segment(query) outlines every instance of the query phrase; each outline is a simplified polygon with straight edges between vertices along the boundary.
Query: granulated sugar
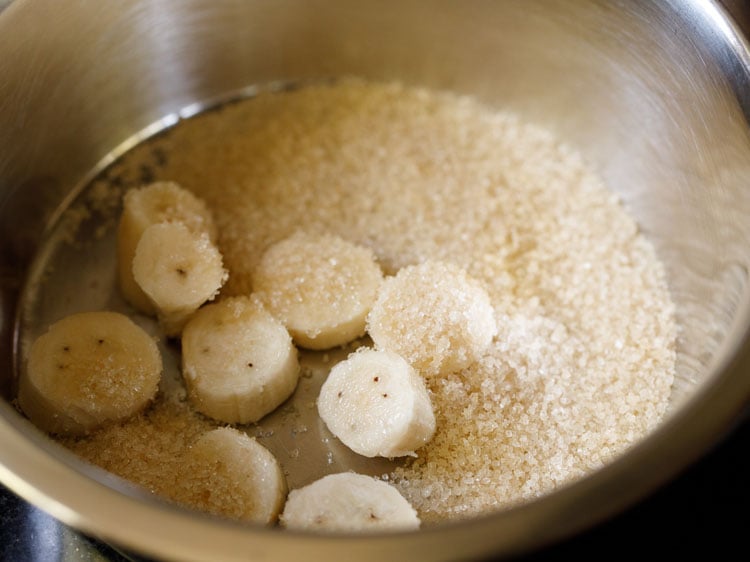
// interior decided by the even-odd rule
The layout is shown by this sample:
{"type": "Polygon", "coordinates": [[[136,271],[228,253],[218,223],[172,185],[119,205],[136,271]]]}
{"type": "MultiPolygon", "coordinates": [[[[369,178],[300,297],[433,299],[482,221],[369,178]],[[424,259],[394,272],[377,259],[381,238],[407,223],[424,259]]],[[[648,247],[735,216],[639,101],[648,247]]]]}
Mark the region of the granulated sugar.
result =
{"type": "Polygon", "coordinates": [[[108,426],[85,438],[61,438],[61,443],[83,458],[123,478],[139,485],[155,495],[179,502],[184,496],[184,477],[188,472],[183,461],[185,451],[203,432],[215,428],[215,424],[195,415],[185,402],[169,400],[161,400],[145,412],[121,424],[108,426]]]}
{"type": "Polygon", "coordinates": [[[496,332],[496,323],[493,305],[482,285],[467,276],[464,270],[445,262],[426,261],[420,264],[405,267],[384,281],[367,319],[367,331],[376,347],[387,349],[402,356],[424,377],[438,376],[460,370],[477,361],[492,342],[496,332]]]}
{"type": "MultiPolygon", "coordinates": [[[[107,173],[123,187],[157,179],[176,181],[205,200],[214,212],[229,278],[223,296],[251,292],[253,269],[267,247],[297,231],[334,234],[372,249],[387,273],[430,259],[454,263],[484,284],[495,310],[499,333],[480,360],[461,371],[428,380],[438,424],[435,438],[387,477],[413,503],[424,522],[471,515],[541,495],[606,463],[654,428],[667,408],[675,363],[673,311],[661,263],[623,207],[580,156],[544,130],[469,99],[386,84],[346,80],[258,96],[198,115],[129,153],[107,173]]],[[[158,436],[160,424],[149,424],[157,411],[110,435],[73,446],[77,452],[108,469],[169,496],[170,451],[180,444],[158,436]]],[[[183,441],[196,431],[185,420],[183,441]]]]}

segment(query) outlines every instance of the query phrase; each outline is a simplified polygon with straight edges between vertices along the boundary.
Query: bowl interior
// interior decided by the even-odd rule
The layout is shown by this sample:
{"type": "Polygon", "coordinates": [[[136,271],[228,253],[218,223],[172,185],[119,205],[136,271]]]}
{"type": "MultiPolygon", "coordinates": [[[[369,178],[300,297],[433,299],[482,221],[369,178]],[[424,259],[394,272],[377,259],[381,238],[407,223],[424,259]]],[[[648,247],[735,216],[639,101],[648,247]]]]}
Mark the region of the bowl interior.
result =
{"type": "MultiPolygon", "coordinates": [[[[679,324],[677,374],[664,431],[678,431],[670,421],[688,418],[697,402],[713,400],[704,438],[680,450],[674,463],[685,462],[738,411],[750,387],[737,368],[748,322],[747,284],[750,229],[750,138],[748,131],[750,75],[748,49],[716,4],[691,2],[623,3],[545,1],[451,2],[352,3],[343,1],[215,2],[164,0],[92,7],[84,2],[68,2],[64,8],[50,0],[17,1],[0,14],[0,188],[1,259],[0,394],[8,404],[13,398],[15,320],[20,293],[45,238],[76,190],[134,141],[249,86],[354,75],[467,94],[548,128],[579,150],[623,201],[664,261],[679,324]]],[[[34,436],[9,406],[1,411],[7,431],[22,436],[46,455],[60,455],[34,436]]],[[[50,486],[37,499],[55,496],[50,486]]],[[[519,544],[533,540],[516,532],[519,544]]],[[[493,543],[484,537],[477,548],[493,543]]],[[[0,457],[0,464],[15,465],[0,457]]]]}

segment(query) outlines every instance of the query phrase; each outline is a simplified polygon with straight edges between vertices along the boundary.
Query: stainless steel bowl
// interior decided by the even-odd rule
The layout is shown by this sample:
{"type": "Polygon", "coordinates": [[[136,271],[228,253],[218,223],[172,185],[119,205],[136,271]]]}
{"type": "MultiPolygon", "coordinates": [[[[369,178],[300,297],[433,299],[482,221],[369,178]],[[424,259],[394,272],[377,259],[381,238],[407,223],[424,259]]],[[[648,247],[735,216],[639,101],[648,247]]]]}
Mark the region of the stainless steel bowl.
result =
{"type": "Polygon", "coordinates": [[[750,54],[746,41],[718,2],[697,0],[569,1],[559,0],[348,2],[344,0],[257,1],[143,0],[124,3],[40,0],[16,0],[0,13],[0,395],[0,480],[15,492],[75,528],[140,553],[165,560],[403,559],[448,560],[523,553],[580,531],[641,498],[696,459],[731,427],[750,397],[750,309],[748,279],[750,250],[750,54]],[[544,124],[582,151],[629,206],[666,264],[680,324],[678,374],[669,413],[659,428],[625,455],[589,477],[527,505],[414,533],[366,537],[323,537],[227,524],[166,506],[87,466],[43,436],[13,409],[15,313],[29,266],[47,231],[75,189],[103,165],[111,152],[154,124],[253,84],[353,74],[466,93],[544,124]]]}

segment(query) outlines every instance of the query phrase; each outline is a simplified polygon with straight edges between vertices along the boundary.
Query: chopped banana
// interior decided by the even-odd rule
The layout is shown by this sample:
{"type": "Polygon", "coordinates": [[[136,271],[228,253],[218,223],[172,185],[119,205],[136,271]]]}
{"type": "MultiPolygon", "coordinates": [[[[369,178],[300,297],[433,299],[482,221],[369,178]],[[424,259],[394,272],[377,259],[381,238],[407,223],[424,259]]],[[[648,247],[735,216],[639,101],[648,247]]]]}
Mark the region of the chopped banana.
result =
{"type": "Polygon", "coordinates": [[[383,282],[368,318],[368,332],[377,348],[391,350],[402,356],[424,376],[428,377],[461,370],[477,360],[489,346],[497,332],[493,307],[485,288],[460,268],[452,264],[438,261],[428,261],[418,265],[405,267],[383,282]]]}
{"type": "Polygon", "coordinates": [[[189,318],[202,304],[215,298],[229,275],[223,266],[220,252],[205,233],[195,233],[179,222],[154,224],[145,229],[137,246],[132,265],[134,279],[155,307],[161,327],[167,336],[178,336],[189,318]]]}
{"type": "Polygon", "coordinates": [[[216,515],[234,519],[262,524],[271,524],[275,522],[282,507],[287,493],[287,483],[278,461],[270,451],[246,434],[233,428],[225,427],[204,432],[184,455],[184,475],[179,484],[176,500],[191,507],[216,515]]]}
{"type": "Polygon", "coordinates": [[[37,338],[30,347],[26,368],[20,376],[18,400],[20,408],[38,427],[51,433],[73,435],[84,434],[109,422],[123,420],[142,410],[156,395],[163,367],[161,355],[155,342],[144,330],[120,313],[100,311],[73,314],[51,325],[46,333],[37,338]]]}
{"type": "Polygon", "coordinates": [[[422,379],[412,367],[401,357],[391,352],[362,348],[335,366],[322,386],[318,400],[318,410],[321,418],[332,433],[347,446],[358,454],[369,457],[393,457],[414,455],[414,451],[429,441],[434,434],[436,422],[428,392],[422,379]]]}
{"type": "Polygon", "coordinates": [[[366,318],[375,298],[383,276],[373,253],[367,248],[359,246],[332,235],[315,236],[298,233],[271,246],[262,257],[254,273],[254,290],[264,302],[269,311],[282,321],[289,331],[297,345],[311,349],[326,349],[345,344],[364,335],[366,318]]]}
{"type": "Polygon", "coordinates": [[[369,476],[349,472],[328,475],[304,487],[290,491],[280,519],[281,524],[287,528],[320,531],[349,532],[417,530],[420,523],[417,513],[405,498],[392,486],[385,482],[369,476]]]}
{"type": "Polygon", "coordinates": [[[203,414],[227,423],[250,423],[258,420],[276,408],[292,394],[298,382],[300,369],[296,350],[289,334],[282,324],[267,312],[258,300],[250,297],[232,297],[203,307],[189,320],[182,333],[182,369],[191,402],[203,414]]]}
{"type": "Polygon", "coordinates": [[[147,314],[155,314],[155,307],[134,279],[132,265],[138,243],[144,231],[153,224],[164,222],[182,222],[194,233],[206,232],[214,243],[218,235],[211,213],[205,203],[190,192],[174,182],[156,182],[140,188],[131,189],[125,193],[123,200],[123,208],[117,232],[118,276],[121,291],[126,300],[138,310],[147,314]]]}

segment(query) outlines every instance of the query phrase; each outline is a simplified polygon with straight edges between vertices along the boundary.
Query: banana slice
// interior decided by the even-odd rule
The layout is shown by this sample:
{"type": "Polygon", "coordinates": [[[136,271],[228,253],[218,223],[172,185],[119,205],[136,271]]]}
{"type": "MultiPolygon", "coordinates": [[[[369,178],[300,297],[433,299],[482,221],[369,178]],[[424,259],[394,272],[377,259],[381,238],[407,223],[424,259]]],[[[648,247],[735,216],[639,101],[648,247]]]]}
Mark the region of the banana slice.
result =
{"type": "Polygon", "coordinates": [[[393,351],[403,357],[423,375],[428,377],[460,370],[477,360],[489,346],[497,332],[493,306],[484,287],[456,265],[437,261],[428,261],[418,265],[405,267],[383,282],[368,319],[368,332],[377,347],[393,351]]]}
{"type": "Polygon", "coordinates": [[[213,300],[228,277],[228,273],[223,267],[221,254],[206,233],[194,233],[181,222],[154,224],[145,229],[138,243],[132,263],[133,278],[155,306],[161,327],[167,336],[178,336],[190,316],[205,302],[213,300]]]}
{"type": "Polygon", "coordinates": [[[269,525],[275,522],[282,507],[287,493],[287,484],[279,463],[271,452],[245,433],[229,427],[225,427],[208,431],[201,435],[185,454],[183,461],[184,474],[179,484],[176,500],[195,509],[231,519],[269,525]]]}
{"type": "Polygon", "coordinates": [[[144,231],[153,224],[164,222],[181,222],[194,232],[206,232],[214,243],[218,237],[211,213],[204,202],[175,182],[156,182],[143,187],[129,190],[125,194],[123,200],[123,209],[118,226],[117,236],[118,276],[121,291],[126,300],[138,310],[147,314],[155,314],[155,308],[134,279],[132,265],[138,243],[144,231]]]}
{"type": "Polygon", "coordinates": [[[162,371],[162,358],[155,342],[144,330],[120,313],[100,311],[73,314],[51,325],[46,333],[37,338],[30,347],[26,369],[20,376],[18,401],[21,409],[37,426],[50,433],[72,435],[85,434],[109,422],[123,420],[139,412],[156,395],[162,371]]]}
{"type": "Polygon", "coordinates": [[[190,399],[197,410],[219,421],[242,424],[255,422],[276,408],[292,394],[298,382],[300,369],[296,350],[286,329],[264,309],[260,302],[250,297],[233,297],[202,307],[191,319],[182,332],[182,369],[190,399]]]}
{"type": "Polygon", "coordinates": [[[436,422],[428,392],[422,379],[404,359],[392,352],[362,348],[334,367],[322,387],[318,399],[318,410],[321,418],[332,433],[347,446],[358,454],[368,457],[393,457],[414,455],[414,451],[429,441],[434,434],[436,422]]]}
{"type": "Polygon", "coordinates": [[[269,311],[282,321],[289,331],[297,345],[311,349],[326,349],[345,344],[365,334],[366,318],[383,277],[374,255],[369,249],[351,243],[332,235],[315,236],[298,233],[270,247],[262,257],[254,273],[254,290],[261,298],[269,311]]]}
{"type": "Polygon", "coordinates": [[[287,528],[321,531],[356,532],[405,530],[415,530],[419,528],[420,522],[417,513],[405,498],[392,486],[373,477],[349,472],[328,475],[304,487],[290,491],[279,522],[287,528]]]}

